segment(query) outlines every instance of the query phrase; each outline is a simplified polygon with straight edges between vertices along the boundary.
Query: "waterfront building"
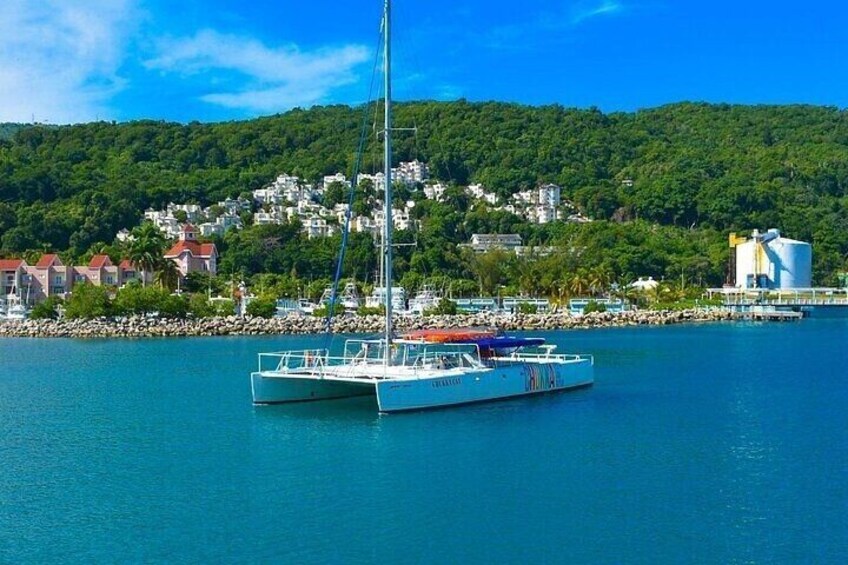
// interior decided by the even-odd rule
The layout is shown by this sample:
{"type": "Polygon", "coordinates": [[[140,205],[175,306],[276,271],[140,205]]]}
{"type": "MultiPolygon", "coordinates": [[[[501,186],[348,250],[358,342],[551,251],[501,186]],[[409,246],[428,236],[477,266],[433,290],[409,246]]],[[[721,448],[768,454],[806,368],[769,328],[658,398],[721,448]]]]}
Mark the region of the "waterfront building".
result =
{"type": "Polygon", "coordinates": [[[604,298],[573,298],[569,300],[569,313],[573,316],[582,316],[586,308],[590,303],[594,303],[599,306],[602,306],[605,312],[616,313],[624,312],[628,309],[626,304],[622,299],[604,298]]]}
{"type": "MultiPolygon", "coordinates": [[[[116,266],[107,255],[94,255],[88,265],[76,266],[65,266],[57,254],[43,254],[35,265],[29,265],[22,259],[0,260],[0,292],[2,296],[15,295],[28,304],[32,304],[53,296],[65,298],[72,293],[74,285],[86,283],[98,286],[109,286],[120,287],[134,280],[141,280],[141,276],[137,269],[126,259],[116,266]]],[[[145,278],[148,283],[152,280],[152,276],[148,274],[145,278]]]]}
{"type": "Polygon", "coordinates": [[[207,272],[212,275],[216,275],[218,252],[214,243],[201,243],[196,240],[197,232],[195,227],[187,223],[182,229],[178,241],[165,253],[164,258],[175,261],[183,278],[192,272],[207,272]]]}
{"type": "Polygon", "coordinates": [[[22,286],[23,281],[26,274],[27,265],[25,260],[21,259],[0,259],[0,298],[4,298],[10,294],[16,294],[22,286]]]}

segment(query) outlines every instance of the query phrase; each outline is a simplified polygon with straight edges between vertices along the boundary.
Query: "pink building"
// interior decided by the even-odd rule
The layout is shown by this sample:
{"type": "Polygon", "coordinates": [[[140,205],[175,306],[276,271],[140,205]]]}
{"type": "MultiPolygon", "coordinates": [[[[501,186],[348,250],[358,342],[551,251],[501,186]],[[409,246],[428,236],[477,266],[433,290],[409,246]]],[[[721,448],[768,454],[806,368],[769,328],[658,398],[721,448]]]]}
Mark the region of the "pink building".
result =
{"type": "Polygon", "coordinates": [[[44,254],[35,265],[29,265],[22,259],[14,259],[0,260],[0,293],[3,297],[13,292],[30,304],[43,300],[50,296],[59,296],[64,298],[71,293],[75,284],[87,283],[98,285],[119,287],[140,278],[140,272],[127,260],[122,261],[120,265],[115,266],[107,255],[95,255],[87,266],[65,266],[57,254],[44,254]]]}
{"type": "Polygon", "coordinates": [[[207,272],[214,276],[217,271],[217,261],[218,253],[215,245],[211,243],[199,243],[196,239],[197,229],[189,223],[182,228],[179,239],[169,251],[165,253],[164,258],[173,260],[177,265],[183,277],[192,272],[207,272]]]}
{"type": "Polygon", "coordinates": [[[26,262],[22,259],[0,259],[0,298],[4,298],[10,294],[16,294],[22,286],[26,275],[26,262]]]}
{"type": "Polygon", "coordinates": [[[21,290],[21,295],[30,302],[36,302],[44,299],[49,296],[57,295],[63,297],[69,293],[74,281],[74,269],[64,265],[57,254],[43,254],[35,266],[26,266],[27,279],[24,286],[21,290]]]}

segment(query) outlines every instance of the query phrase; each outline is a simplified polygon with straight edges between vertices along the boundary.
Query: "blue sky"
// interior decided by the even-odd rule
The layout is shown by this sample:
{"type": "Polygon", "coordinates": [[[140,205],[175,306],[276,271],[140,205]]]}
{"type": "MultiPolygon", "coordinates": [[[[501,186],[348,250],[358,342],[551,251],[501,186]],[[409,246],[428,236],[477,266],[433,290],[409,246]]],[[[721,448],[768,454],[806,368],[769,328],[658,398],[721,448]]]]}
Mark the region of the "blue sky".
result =
{"type": "MultiPolygon", "coordinates": [[[[685,100],[739,103],[806,103],[848,107],[848,3],[831,0],[807,2],[747,0],[728,1],[644,0],[526,0],[522,2],[490,0],[395,0],[395,99],[496,100],[630,111],[685,100]]],[[[381,7],[380,0],[65,0],[5,0],[0,15],[0,121],[66,123],[96,120],[164,119],[183,122],[244,119],[319,104],[364,102],[374,59],[381,7]]]]}

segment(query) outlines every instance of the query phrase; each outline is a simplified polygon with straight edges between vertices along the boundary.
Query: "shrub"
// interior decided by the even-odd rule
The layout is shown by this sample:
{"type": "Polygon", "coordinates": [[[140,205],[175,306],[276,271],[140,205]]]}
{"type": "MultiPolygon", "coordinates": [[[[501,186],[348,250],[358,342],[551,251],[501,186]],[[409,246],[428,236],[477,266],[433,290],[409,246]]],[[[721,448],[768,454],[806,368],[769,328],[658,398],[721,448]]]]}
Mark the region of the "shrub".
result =
{"type": "Polygon", "coordinates": [[[54,295],[48,297],[43,301],[35,305],[32,309],[29,316],[32,319],[56,319],[58,316],[58,308],[64,301],[59,297],[54,295]]]}
{"type": "Polygon", "coordinates": [[[114,313],[122,315],[147,315],[156,313],[166,317],[184,317],[188,310],[188,302],[183,296],[173,295],[163,288],[157,287],[143,287],[137,284],[130,284],[119,290],[112,305],[114,313]]]}
{"type": "Polygon", "coordinates": [[[537,305],[524,302],[522,302],[517,305],[517,309],[519,313],[524,314],[536,314],[538,311],[537,305]]]}
{"type": "Polygon", "coordinates": [[[586,305],[583,311],[584,314],[587,314],[595,312],[601,313],[606,312],[606,305],[602,303],[599,303],[591,299],[586,305]]]}
{"type": "Polygon", "coordinates": [[[381,304],[375,307],[362,306],[357,309],[357,315],[361,316],[380,315],[385,314],[385,306],[381,304]]]}
{"type": "Polygon", "coordinates": [[[83,283],[74,286],[73,291],[66,302],[65,312],[65,316],[72,319],[77,318],[90,319],[109,315],[111,311],[111,307],[106,288],[87,283],[83,283]]]}
{"type": "Polygon", "coordinates": [[[169,294],[159,303],[159,313],[165,317],[176,318],[183,318],[187,315],[188,309],[188,301],[186,297],[182,295],[177,295],[169,294]]]}
{"type": "Polygon", "coordinates": [[[265,318],[272,318],[276,313],[276,301],[270,298],[255,298],[248,303],[246,309],[246,314],[253,316],[265,318]]]}
{"type": "Polygon", "coordinates": [[[456,303],[443,297],[435,307],[431,309],[425,310],[424,315],[457,315],[457,307],[456,303]]]}
{"type": "MultiPolygon", "coordinates": [[[[325,304],[315,309],[313,313],[314,317],[326,317],[328,312],[328,306],[325,304]]],[[[336,311],[334,315],[339,316],[345,314],[345,307],[340,303],[336,303],[334,310],[336,311]]]]}
{"type": "Polygon", "coordinates": [[[113,302],[113,312],[119,315],[142,315],[158,311],[157,302],[159,289],[155,287],[144,287],[137,283],[131,283],[119,290],[113,302]]]}
{"type": "Polygon", "coordinates": [[[190,296],[188,304],[188,310],[195,318],[205,318],[214,316],[216,312],[214,305],[213,305],[204,294],[197,293],[190,296]]]}
{"type": "Polygon", "coordinates": [[[223,300],[216,300],[211,303],[213,307],[215,316],[231,316],[235,314],[235,302],[230,299],[225,299],[223,300]]]}

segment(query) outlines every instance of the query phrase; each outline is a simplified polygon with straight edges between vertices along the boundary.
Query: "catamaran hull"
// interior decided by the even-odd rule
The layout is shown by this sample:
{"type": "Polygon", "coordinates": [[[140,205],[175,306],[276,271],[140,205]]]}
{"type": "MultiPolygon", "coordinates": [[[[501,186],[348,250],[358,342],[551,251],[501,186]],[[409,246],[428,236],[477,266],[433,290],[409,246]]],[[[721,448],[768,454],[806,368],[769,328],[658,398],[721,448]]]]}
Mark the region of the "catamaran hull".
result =
{"type": "Polygon", "coordinates": [[[376,383],[376,392],[380,412],[394,412],[425,409],[480,402],[565,390],[593,385],[593,366],[590,358],[563,363],[519,363],[495,368],[489,371],[471,372],[447,377],[403,380],[389,380],[376,383]]]}
{"type": "Polygon", "coordinates": [[[274,404],[337,399],[350,397],[371,395],[375,393],[373,384],[354,384],[343,382],[319,379],[314,376],[304,376],[290,375],[282,376],[278,373],[271,373],[253,372],[251,376],[251,384],[254,404],[274,404]]]}

